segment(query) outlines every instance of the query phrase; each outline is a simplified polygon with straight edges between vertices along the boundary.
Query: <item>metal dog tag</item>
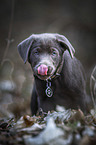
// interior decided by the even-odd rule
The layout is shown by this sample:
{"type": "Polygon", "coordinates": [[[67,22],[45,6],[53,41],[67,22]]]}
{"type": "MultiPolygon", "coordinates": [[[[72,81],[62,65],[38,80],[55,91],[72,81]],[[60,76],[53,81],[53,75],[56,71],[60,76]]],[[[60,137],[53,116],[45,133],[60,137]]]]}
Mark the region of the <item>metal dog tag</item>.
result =
{"type": "Polygon", "coordinates": [[[46,94],[48,97],[52,97],[53,93],[52,89],[49,87],[47,87],[46,91],[45,89],[46,94]]]}
{"type": "Polygon", "coordinates": [[[51,86],[51,82],[47,80],[47,85],[46,83],[47,89],[46,88],[45,92],[48,97],[52,97],[53,93],[52,89],[50,88],[51,86]]]}

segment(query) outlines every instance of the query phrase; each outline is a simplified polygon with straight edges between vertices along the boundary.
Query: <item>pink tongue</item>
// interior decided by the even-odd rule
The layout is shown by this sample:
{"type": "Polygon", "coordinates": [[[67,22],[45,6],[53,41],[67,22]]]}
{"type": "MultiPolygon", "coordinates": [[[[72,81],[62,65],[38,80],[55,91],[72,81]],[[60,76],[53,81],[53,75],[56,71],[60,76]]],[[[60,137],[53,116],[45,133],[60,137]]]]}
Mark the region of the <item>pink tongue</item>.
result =
{"type": "Polygon", "coordinates": [[[47,75],[48,68],[45,64],[41,64],[38,68],[38,74],[43,75],[47,75]]]}

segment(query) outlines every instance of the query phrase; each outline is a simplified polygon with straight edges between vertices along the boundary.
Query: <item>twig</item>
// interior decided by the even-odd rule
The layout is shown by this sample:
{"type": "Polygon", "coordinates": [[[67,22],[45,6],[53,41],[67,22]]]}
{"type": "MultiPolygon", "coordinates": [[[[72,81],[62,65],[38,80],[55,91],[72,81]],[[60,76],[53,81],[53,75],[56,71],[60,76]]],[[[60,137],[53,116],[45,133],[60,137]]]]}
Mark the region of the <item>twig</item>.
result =
{"type": "Polygon", "coordinates": [[[6,57],[10,44],[13,40],[11,40],[12,28],[13,24],[14,12],[14,6],[15,0],[12,0],[12,4],[11,13],[10,21],[8,34],[7,43],[3,57],[1,62],[1,66],[3,64],[4,60],[6,57]]]}
{"type": "MultiPolygon", "coordinates": [[[[96,94],[95,94],[95,87],[94,87],[94,89],[93,88],[92,82],[94,82],[96,84],[96,79],[94,75],[96,73],[96,65],[93,70],[90,78],[90,91],[91,91],[91,97],[92,97],[93,104],[95,109],[96,109],[96,96],[95,96],[96,94]]],[[[95,85],[94,86],[95,86],[95,85]]]]}

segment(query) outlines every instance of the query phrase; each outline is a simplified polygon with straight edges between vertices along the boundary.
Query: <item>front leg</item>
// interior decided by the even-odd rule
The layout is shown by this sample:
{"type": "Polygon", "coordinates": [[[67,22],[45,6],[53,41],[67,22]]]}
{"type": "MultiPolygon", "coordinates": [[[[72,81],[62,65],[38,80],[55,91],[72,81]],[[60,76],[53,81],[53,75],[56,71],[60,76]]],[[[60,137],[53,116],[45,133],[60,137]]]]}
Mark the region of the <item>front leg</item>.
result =
{"type": "Polygon", "coordinates": [[[38,103],[36,90],[35,83],[34,85],[31,99],[31,109],[32,115],[36,115],[38,108],[38,103]]]}
{"type": "Polygon", "coordinates": [[[56,105],[53,97],[50,98],[49,99],[46,95],[44,99],[41,98],[41,100],[39,96],[38,98],[39,104],[39,108],[42,108],[43,111],[46,112],[53,110],[54,110],[56,109],[56,105]]]}

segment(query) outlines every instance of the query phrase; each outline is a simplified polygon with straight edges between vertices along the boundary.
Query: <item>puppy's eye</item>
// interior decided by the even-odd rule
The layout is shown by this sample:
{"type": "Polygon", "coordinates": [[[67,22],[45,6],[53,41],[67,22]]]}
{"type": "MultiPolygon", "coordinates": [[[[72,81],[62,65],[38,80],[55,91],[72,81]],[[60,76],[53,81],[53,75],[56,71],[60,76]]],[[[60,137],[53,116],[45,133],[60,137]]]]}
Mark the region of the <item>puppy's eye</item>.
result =
{"type": "Polygon", "coordinates": [[[52,54],[54,56],[56,56],[57,52],[56,54],[56,51],[53,51],[52,54]]]}
{"type": "Polygon", "coordinates": [[[39,51],[37,49],[35,52],[34,50],[34,55],[37,56],[39,55],[39,51]]]}

